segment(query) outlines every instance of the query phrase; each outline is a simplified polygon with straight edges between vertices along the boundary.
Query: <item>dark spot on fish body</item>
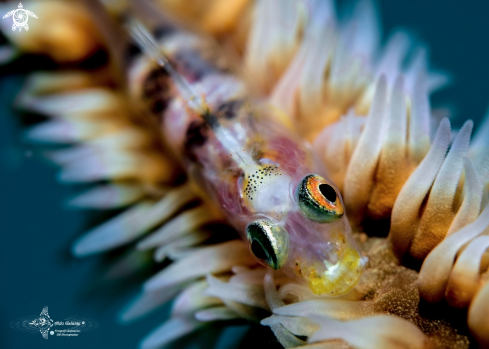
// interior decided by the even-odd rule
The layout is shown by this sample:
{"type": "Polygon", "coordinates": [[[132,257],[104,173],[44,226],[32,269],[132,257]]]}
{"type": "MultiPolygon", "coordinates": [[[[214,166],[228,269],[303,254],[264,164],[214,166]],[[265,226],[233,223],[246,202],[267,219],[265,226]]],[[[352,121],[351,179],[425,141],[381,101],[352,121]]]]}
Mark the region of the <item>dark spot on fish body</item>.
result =
{"type": "Polygon", "coordinates": [[[139,47],[133,43],[131,43],[126,47],[125,52],[125,57],[127,62],[131,62],[134,58],[141,54],[139,47]]]}
{"type": "Polygon", "coordinates": [[[201,115],[206,124],[213,129],[216,129],[218,126],[219,128],[219,123],[218,119],[215,114],[212,113],[207,110],[206,112],[201,115]]]}
{"type": "Polygon", "coordinates": [[[172,82],[168,72],[156,66],[148,75],[143,84],[142,90],[144,100],[147,104],[152,113],[160,119],[165,109],[166,109],[172,98],[171,87],[172,82]]]}
{"type": "Polygon", "coordinates": [[[206,142],[208,138],[208,125],[203,122],[204,121],[198,120],[193,120],[188,126],[185,138],[184,146],[184,150],[185,154],[190,160],[195,162],[197,160],[195,155],[194,150],[203,146],[206,142]]]}
{"type": "Polygon", "coordinates": [[[243,101],[239,99],[235,99],[233,100],[229,100],[221,104],[217,109],[216,114],[218,118],[232,119],[236,117],[238,114],[239,110],[242,106],[243,105],[243,101]]]}

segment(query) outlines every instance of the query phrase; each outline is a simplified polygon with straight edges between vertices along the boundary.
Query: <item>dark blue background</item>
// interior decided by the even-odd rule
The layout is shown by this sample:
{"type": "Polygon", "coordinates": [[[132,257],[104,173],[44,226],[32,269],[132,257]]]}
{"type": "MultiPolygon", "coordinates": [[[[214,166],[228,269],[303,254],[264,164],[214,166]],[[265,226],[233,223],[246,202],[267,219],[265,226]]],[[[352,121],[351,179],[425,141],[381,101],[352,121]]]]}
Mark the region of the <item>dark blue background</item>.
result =
{"type": "MultiPolygon", "coordinates": [[[[69,250],[72,241],[88,227],[89,214],[67,210],[63,205],[64,200],[75,192],[73,188],[59,185],[56,181],[56,169],[42,161],[35,150],[21,140],[20,126],[10,106],[20,85],[21,76],[5,76],[0,81],[1,112],[0,119],[0,264],[1,268],[0,301],[0,348],[60,348],[79,347],[104,348],[109,347],[134,348],[142,337],[159,324],[165,317],[165,310],[128,326],[117,324],[116,315],[137,290],[141,280],[126,280],[134,287],[126,293],[94,286],[93,277],[99,269],[100,258],[75,259],[71,257],[69,250]],[[75,341],[70,338],[63,342],[55,339],[43,340],[39,334],[30,335],[10,329],[9,323],[17,318],[28,315],[38,315],[46,304],[50,309],[50,316],[56,321],[70,315],[87,316],[99,322],[100,328],[75,341]]],[[[478,124],[489,104],[489,22],[487,18],[489,3],[482,1],[459,1],[419,0],[403,1],[381,0],[379,6],[385,35],[398,26],[408,29],[424,42],[429,44],[432,66],[451,73],[453,84],[438,93],[433,97],[433,104],[449,106],[455,113],[454,124],[459,127],[464,119],[471,118],[478,124]]]]}

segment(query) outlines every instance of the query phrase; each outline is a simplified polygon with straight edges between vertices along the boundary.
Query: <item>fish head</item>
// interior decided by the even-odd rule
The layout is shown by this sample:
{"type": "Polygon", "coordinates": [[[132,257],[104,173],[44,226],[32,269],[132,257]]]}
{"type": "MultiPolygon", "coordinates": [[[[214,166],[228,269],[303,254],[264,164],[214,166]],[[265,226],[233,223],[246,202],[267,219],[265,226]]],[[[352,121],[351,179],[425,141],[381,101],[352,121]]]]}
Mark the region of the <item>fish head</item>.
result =
{"type": "Polygon", "coordinates": [[[299,176],[283,171],[277,165],[268,171],[258,171],[258,185],[248,186],[249,200],[248,206],[255,210],[253,218],[246,228],[246,235],[250,250],[260,263],[274,269],[279,269],[289,276],[307,283],[313,293],[336,296],[348,293],[358,282],[367,258],[363,257],[356,245],[351,233],[351,228],[345,213],[343,201],[340,192],[330,181],[319,175],[312,173],[304,174],[299,176]],[[266,189],[262,187],[266,178],[266,189]]]}

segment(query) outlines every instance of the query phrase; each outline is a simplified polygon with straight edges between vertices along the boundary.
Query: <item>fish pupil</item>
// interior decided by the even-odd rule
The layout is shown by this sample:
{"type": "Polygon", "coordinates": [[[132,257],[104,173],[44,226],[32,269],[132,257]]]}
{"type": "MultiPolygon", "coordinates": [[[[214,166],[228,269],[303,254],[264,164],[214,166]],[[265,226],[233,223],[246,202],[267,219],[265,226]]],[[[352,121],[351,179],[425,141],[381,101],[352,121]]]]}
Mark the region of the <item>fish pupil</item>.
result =
{"type": "Polygon", "coordinates": [[[322,195],[329,201],[334,203],[336,201],[337,197],[336,191],[329,185],[325,184],[320,184],[319,187],[319,189],[322,195]]]}
{"type": "Polygon", "coordinates": [[[254,240],[251,245],[251,249],[253,254],[259,259],[265,260],[267,259],[267,255],[261,244],[256,240],[254,240]]]}

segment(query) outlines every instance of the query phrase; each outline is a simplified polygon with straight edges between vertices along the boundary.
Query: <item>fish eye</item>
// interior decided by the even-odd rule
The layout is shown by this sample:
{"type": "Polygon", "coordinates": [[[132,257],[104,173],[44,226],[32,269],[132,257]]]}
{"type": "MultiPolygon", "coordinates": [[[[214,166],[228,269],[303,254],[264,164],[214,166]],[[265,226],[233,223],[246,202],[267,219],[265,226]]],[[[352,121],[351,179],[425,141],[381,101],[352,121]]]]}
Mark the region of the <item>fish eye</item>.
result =
{"type": "Polygon", "coordinates": [[[250,249],[254,256],[263,264],[275,269],[280,269],[284,264],[287,259],[288,251],[288,233],[284,228],[266,219],[260,219],[254,221],[247,226],[246,231],[250,249]]]}
{"type": "Polygon", "coordinates": [[[297,187],[296,194],[297,200],[301,213],[310,220],[320,223],[331,223],[342,217],[344,213],[344,209],[339,194],[332,184],[320,176],[315,174],[311,174],[304,177],[297,187]]]}

